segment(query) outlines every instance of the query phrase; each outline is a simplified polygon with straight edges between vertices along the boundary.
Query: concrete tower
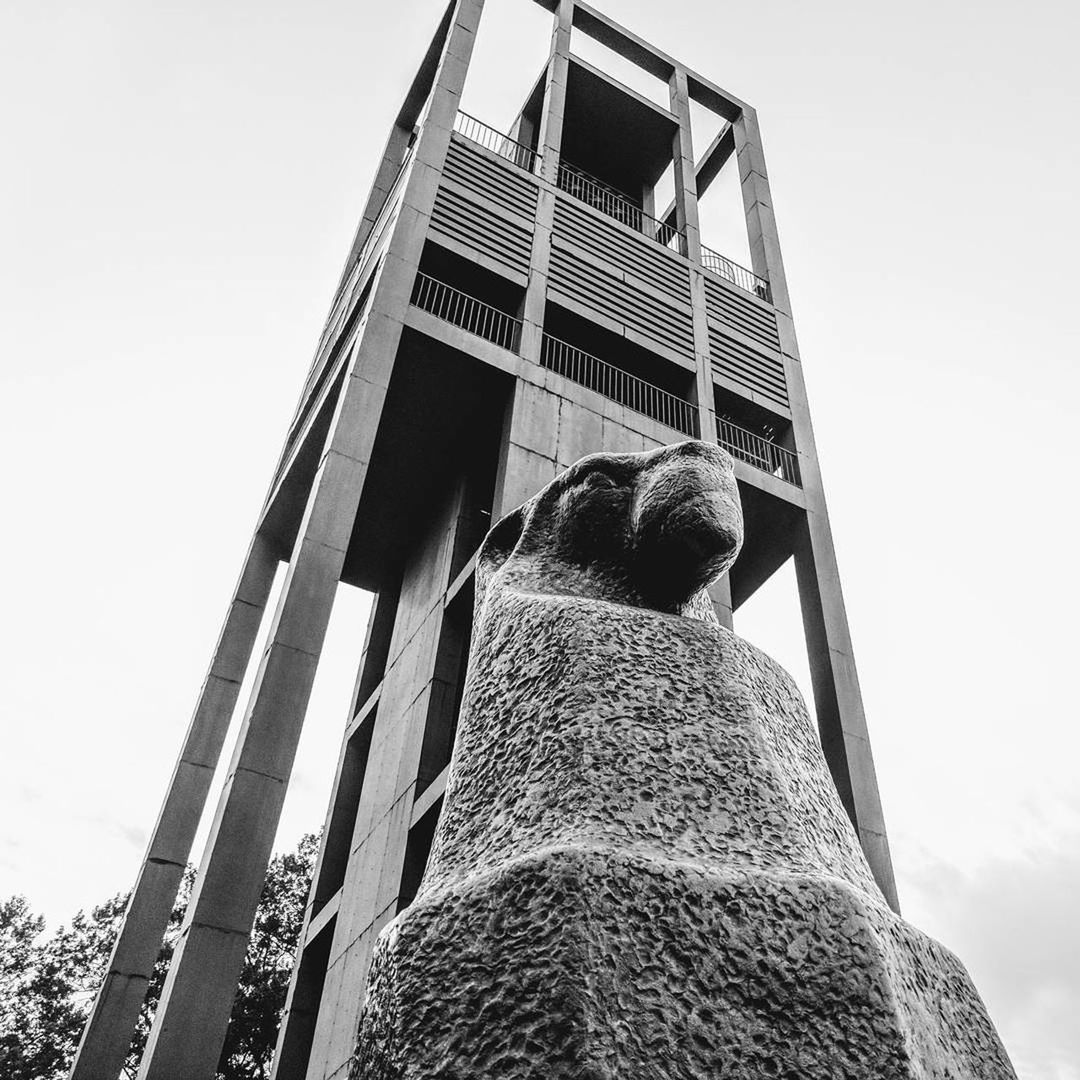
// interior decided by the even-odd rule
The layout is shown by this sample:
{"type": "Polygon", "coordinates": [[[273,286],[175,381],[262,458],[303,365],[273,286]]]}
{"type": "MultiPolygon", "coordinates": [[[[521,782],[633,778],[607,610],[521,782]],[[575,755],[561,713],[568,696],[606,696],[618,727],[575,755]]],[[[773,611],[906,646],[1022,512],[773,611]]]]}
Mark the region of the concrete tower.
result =
{"type": "Polygon", "coordinates": [[[416,892],[441,806],[470,639],[474,552],[490,525],[588,451],[637,451],[690,437],[717,441],[733,454],[747,523],[744,553],[712,595],[722,623],[789,557],[794,556],[821,738],[834,781],[883,893],[896,906],[892,870],[810,421],[756,114],[752,107],[638,38],[580,0],[539,0],[553,19],[548,60],[511,130],[499,132],[459,109],[484,0],[451,0],[391,131],[145,858],[108,973],[85,1031],[72,1075],[79,1080],[112,1080],[120,1071],[280,561],[288,568],[139,1076],[147,1080],[209,1080],[215,1072],[337,585],[342,580],[376,593],[345,730],[275,1063],[277,1080],[338,1080],[348,1072],[373,939],[416,892]],[[698,200],[730,158],[739,175],[752,268],[744,268],[704,244],[699,228],[698,200]],[[571,53],[571,35],[588,35],[668,85],[668,105],[657,105],[571,53]],[[718,117],[719,133],[706,147],[691,145],[691,101],[718,117]],[[665,173],[675,179],[671,205],[659,205],[654,192],[665,173]]]}

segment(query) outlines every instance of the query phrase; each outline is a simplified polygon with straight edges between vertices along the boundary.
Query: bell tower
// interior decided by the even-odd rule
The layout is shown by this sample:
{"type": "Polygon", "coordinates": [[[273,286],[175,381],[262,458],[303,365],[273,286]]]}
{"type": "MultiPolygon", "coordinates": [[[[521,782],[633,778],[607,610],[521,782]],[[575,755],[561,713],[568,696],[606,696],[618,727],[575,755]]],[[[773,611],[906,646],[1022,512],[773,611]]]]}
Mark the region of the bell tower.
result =
{"type": "Polygon", "coordinates": [[[484,0],[451,0],[395,120],[218,639],[110,964],[78,1050],[72,1080],[108,1080],[119,1075],[248,665],[258,670],[140,1071],[140,1080],[210,1080],[215,1073],[337,585],[342,580],[376,594],[351,700],[342,704],[344,728],[323,837],[275,1059],[276,1080],[342,1080],[348,1073],[372,946],[380,929],[412,900],[424,868],[444,793],[469,649],[475,552],[490,525],[587,452],[642,450],[692,437],[719,443],[733,455],[747,524],[744,552],[712,597],[723,624],[788,558],[794,558],[821,742],[836,786],[884,896],[897,907],[892,868],[822,485],[756,113],[752,107],[578,0],[538,0],[552,18],[548,59],[511,128],[500,131],[460,108],[484,0]],[[738,172],[751,266],[745,267],[710,247],[699,222],[699,201],[725,166],[738,172]],[[577,34],[594,39],[667,85],[665,106],[645,98],[571,51],[577,34]],[[278,564],[288,565],[263,654],[251,656],[278,564]],[[716,117],[719,133],[704,146],[692,143],[691,103],[716,117]],[[663,175],[673,176],[673,197],[658,197],[663,175]]]}

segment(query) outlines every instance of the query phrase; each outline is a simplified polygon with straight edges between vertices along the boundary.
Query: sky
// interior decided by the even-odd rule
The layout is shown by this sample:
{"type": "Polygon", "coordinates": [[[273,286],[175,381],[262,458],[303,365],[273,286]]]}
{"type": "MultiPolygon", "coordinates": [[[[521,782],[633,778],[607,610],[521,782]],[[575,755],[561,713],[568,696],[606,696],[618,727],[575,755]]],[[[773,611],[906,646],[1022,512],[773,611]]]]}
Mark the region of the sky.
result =
{"type": "MultiPolygon", "coordinates": [[[[1076,699],[1077,519],[1078,275],[1080,156],[1075,138],[1077,5],[937,2],[717,4],[711,0],[606,0],[602,10],[757,107],[902,905],[907,918],[954,950],[970,970],[1023,1080],[1080,1080],[1080,797],[1076,699]]],[[[6,522],[0,533],[5,616],[0,622],[0,896],[23,892],[52,925],[131,885],[387,132],[441,10],[441,0],[157,3],[7,0],[0,10],[0,391],[6,522]]],[[[341,588],[278,840],[283,849],[321,825],[367,610],[364,594],[341,588]]],[[[547,48],[546,17],[529,0],[489,0],[464,107],[499,127],[511,119],[547,48]]],[[[736,630],[776,656],[807,686],[792,572],[785,568],[736,617],[736,630]]],[[[702,214],[705,243],[740,258],[723,182],[702,214]]]]}

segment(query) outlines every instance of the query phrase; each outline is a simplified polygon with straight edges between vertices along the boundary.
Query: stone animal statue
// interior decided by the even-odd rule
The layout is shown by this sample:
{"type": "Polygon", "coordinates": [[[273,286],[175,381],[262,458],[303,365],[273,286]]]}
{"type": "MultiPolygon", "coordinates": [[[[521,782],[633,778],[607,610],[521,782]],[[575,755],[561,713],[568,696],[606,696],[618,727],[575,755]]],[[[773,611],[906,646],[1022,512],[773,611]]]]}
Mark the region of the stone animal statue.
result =
{"type": "Polygon", "coordinates": [[[968,975],[953,955],[893,914],[878,891],[834,787],[804,703],[788,675],[766,656],[718,624],[702,592],[736,558],[743,526],[731,459],[714,445],[687,442],[640,454],[597,454],[584,458],[492,529],[479,555],[472,652],[449,783],[425,878],[413,904],[385,928],[376,947],[351,1075],[367,1080],[755,1080],[772,1077],[824,1080],[1006,1080],[1014,1072],[968,975]]]}

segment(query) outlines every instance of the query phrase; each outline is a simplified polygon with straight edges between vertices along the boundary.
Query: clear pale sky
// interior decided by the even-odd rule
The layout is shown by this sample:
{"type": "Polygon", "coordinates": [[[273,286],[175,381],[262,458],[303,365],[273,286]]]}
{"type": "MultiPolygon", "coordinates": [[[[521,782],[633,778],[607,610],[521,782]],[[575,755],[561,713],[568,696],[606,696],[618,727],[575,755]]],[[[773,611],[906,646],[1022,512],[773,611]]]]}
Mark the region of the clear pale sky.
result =
{"type": "MultiPolygon", "coordinates": [[[[1023,1080],[1080,1079],[1080,799],[1076,698],[1078,329],[1077,5],[1061,3],[715,3],[702,0],[606,0],[605,11],[758,107],[904,914],[957,952],[972,972],[1023,1080]]],[[[22,891],[53,924],[131,884],[387,130],[441,10],[441,0],[148,4],[125,0],[8,0],[0,12],[0,361],[4,476],[0,896],[22,891]]],[[[321,823],[366,611],[364,596],[343,588],[281,831],[282,848],[321,823]]],[[[498,125],[510,120],[546,49],[545,22],[529,0],[491,0],[466,107],[498,125]],[[503,76],[514,92],[489,93],[503,76]]],[[[792,575],[785,571],[736,618],[736,629],[774,654],[807,684],[792,575]]],[[[706,219],[705,242],[739,257],[739,244],[720,210],[706,219]]]]}

